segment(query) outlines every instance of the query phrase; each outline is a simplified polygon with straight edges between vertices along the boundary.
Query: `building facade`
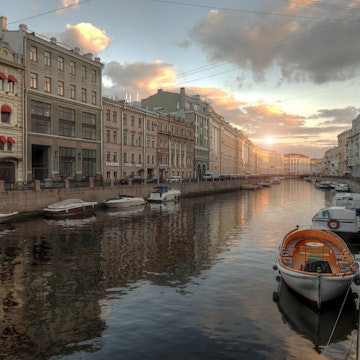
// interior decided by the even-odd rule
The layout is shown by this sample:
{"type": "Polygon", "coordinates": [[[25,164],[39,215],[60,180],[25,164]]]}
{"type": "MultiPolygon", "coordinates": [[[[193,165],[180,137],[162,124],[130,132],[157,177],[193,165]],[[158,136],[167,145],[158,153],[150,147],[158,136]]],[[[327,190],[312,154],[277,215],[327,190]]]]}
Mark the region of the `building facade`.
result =
{"type": "Polygon", "coordinates": [[[0,107],[1,111],[0,130],[0,179],[10,183],[23,182],[25,177],[24,145],[23,108],[23,95],[24,67],[22,61],[22,57],[15,53],[8,43],[0,40],[0,107]]]}
{"type": "Polygon", "coordinates": [[[19,30],[15,31],[8,31],[4,25],[0,35],[23,60],[25,71],[23,86],[24,96],[24,138],[25,180],[36,180],[69,178],[78,180],[89,177],[102,177],[101,131],[102,101],[102,65],[99,58],[93,58],[92,54],[81,54],[78,48],[67,48],[62,44],[58,44],[55,38],[49,40],[28,31],[26,25],[20,25],[19,30]]]}
{"type": "Polygon", "coordinates": [[[209,123],[208,104],[200,99],[200,95],[191,96],[187,95],[184,88],[180,88],[180,93],[166,92],[161,89],[159,89],[157,93],[141,100],[142,107],[155,111],[160,110],[165,113],[177,116],[177,117],[186,119],[192,123],[195,130],[194,137],[194,170],[193,168],[194,177],[201,178],[209,167],[209,123]]]}

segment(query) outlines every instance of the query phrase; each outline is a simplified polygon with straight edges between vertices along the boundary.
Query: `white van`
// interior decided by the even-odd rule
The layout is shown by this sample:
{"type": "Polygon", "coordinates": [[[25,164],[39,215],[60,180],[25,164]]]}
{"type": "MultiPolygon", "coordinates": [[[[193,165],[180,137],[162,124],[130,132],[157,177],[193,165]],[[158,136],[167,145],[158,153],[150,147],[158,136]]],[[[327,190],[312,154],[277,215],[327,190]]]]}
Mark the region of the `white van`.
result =
{"type": "Polygon", "coordinates": [[[169,181],[170,183],[181,182],[182,179],[181,176],[171,176],[169,181]]]}

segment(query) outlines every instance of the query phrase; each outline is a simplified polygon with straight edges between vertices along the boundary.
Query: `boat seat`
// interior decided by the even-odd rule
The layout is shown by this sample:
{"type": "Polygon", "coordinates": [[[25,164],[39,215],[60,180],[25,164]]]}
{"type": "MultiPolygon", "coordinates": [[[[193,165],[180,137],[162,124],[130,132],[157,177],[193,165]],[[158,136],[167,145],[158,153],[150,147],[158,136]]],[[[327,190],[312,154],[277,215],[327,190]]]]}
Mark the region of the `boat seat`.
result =
{"type": "Polygon", "coordinates": [[[316,272],[320,271],[322,273],[332,273],[331,268],[328,262],[328,261],[320,259],[322,258],[314,257],[310,256],[306,262],[304,269],[304,271],[311,272],[316,272]]]}

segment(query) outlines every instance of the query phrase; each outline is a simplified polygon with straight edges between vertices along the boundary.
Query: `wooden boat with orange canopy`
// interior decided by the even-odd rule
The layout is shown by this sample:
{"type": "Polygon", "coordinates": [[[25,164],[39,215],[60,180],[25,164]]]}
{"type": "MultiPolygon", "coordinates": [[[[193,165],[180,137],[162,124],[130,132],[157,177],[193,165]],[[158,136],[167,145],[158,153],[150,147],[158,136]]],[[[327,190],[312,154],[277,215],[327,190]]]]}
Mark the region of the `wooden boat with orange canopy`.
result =
{"type": "Polygon", "coordinates": [[[317,304],[318,308],[325,302],[335,299],[347,291],[358,272],[358,265],[343,239],[332,231],[313,229],[301,229],[297,228],[286,234],[280,247],[276,265],[273,269],[278,269],[283,279],[288,286],[305,298],[317,304]]]}

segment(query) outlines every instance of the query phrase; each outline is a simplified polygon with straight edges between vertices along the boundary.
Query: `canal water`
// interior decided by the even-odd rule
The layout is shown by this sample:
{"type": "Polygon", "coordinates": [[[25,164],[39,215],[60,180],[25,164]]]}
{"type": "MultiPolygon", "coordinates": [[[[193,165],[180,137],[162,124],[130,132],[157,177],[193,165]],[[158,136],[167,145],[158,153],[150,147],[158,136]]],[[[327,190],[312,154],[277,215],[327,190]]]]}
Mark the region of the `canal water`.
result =
{"type": "Polygon", "coordinates": [[[311,224],[311,218],[321,207],[330,204],[334,191],[316,189],[312,184],[301,180],[283,180],[281,184],[255,191],[241,191],[182,200],[165,205],[152,205],[120,212],[97,210],[95,215],[84,219],[52,221],[41,218],[0,226],[0,296],[1,300],[0,347],[0,359],[102,360],[165,359],[207,360],[238,359],[356,359],[357,313],[352,297],[319,313],[314,311],[286,288],[277,278],[278,274],[273,268],[282,237],[297,225],[306,226],[311,224]]]}

